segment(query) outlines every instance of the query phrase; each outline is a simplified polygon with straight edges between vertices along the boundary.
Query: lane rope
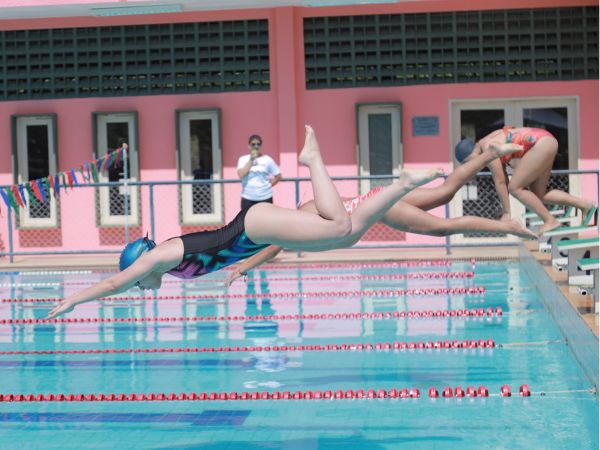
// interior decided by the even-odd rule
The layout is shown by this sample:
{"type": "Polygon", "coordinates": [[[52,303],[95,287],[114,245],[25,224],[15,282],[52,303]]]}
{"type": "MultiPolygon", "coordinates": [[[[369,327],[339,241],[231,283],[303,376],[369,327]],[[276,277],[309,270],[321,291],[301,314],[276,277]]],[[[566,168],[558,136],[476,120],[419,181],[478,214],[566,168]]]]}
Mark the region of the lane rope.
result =
{"type": "Polygon", "coordinates": [[[402,341],[367,343],[335,344],[311,344],[260,346],[235,346],[213,347],[192,347],[125,349],[90,349],[68,350],[44,350],[22,351],[0,351],[0,355],[60,355],[83,354],[126,354],[175,353],[219,353],[242,352],[272,352],[295,351],[321,351],[325,352],[332,351],[387,351],[392,350],[459,349],[494,348],[498,346],[492,338],[475,340],[431,341],[416,341],[406,342],[402,341]]]}
{"type": "MultiPolygon", "coordinates": [[[[314,276],[292,277],[269,277],[265,279],[266,282],[293,281],[336,281],[355,280],[366,281],[389,280],[418,279],[453,279],[474,278],[474,272],[463,271],[461,272],[421,272],[402,274],[362,275],[326,275],[314,276]]],[[[8,288],[27,287],[50,287],[66,285],[91,285],[95,282],[84,281],[74,282],[66,282],[13,283],[0,283],[0,287],[8,288]]],[[[166,280],[161,284],[176,284],[180,285],[190,283],[222,283],[226,281],[225,279],[208,279],[200,277],[198,278],[184,281],[178,280],[166,280]]]]}
{"type": "Polygon", "coordinates": [[[227,321],[260,321],[269,320],[273,321],[306,320],[346,320],[367,319],[378,320],[430,318],[457,318],[502,316],[503,310],[499,305],[495,310],[491,306],[486,309],[482,308],[447,310],[436,310],[399,312],[359,313],[332,313],[298,314],[255,315],[225,316],[157,317],[143,317],[135,318],[131,317],[119,318],[68,318],[46,319],[0,319],[0,325],[52,324],[67,323],[71,324],[92,323],[133,323],[156,322],[204,322],[227,321]]]}
{"type": "MultiPolygon", "coordinates": [[[[442,295],[483,295],[486,291],[485,287],[481,286],[474,286],[472,287],[436,288],[428,288],[372,290],[337,291],[333,292],[329,291],[301,292],[303,293],[293,292],[261,293],[245,294],[209,294],[187,295],[166,295],[131,297],[116,296],[99,298],[98,301],[131,300],[173,300],[196,299],[244,299],[255,298],[303,299],[329,297],[361,297],[365,296],[382,297],[394,297],[410,295],[417,296],[442,295]]],[[[1,303],[32,303],[55,302],[61,299],[57,298],[4,298],[0,300],[1,303]]]]}
{"type": "MultiPolygon", "coordinates": [[[[47,394],[0,394],[0,402],[8,403],[17,402],[23,403],[32,402],[122,402],[145,401],[235,401],[258,400],[322,400],[363,399],[416,399],[423,398],[419,388],[368,389],[308,390],[291,392],[287,391],[270,391],[239,392],[235,391],[176,393],[172,392],[144,393],[75,394],[71,393],[47,394]]],[[[466,397],[513,397],[510,386],[506,384],[500,388],[500,393],[491,393],[488,387],[482,385],[477,388],[468,385],[465,391],[460,385],[454,388],[447,386],[442,389],[442,397],[447,399],[453,397],[459,398],[466,397]]],[[[574,390],[532,392],[528,384],[521,384],[518,391],[520,397],[545,396],[555,394],[596,393],[595,388],[574,390]]],[[[440,396],[437,388],[431,386],[428,390],[428,397],[433,400],[440,396]]]]}

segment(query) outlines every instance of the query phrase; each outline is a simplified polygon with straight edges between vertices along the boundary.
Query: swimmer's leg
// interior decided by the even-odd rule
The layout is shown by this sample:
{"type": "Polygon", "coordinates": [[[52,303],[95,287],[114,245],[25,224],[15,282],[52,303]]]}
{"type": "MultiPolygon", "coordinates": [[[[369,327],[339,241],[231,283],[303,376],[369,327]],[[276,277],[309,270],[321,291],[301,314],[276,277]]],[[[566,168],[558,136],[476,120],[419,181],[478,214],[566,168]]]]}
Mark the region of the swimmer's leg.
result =
{"type": "Polygon", "coordinates": [[[388,226],[397,230],[420,234],[436,236],[444,236],[472,232],[512,234],[523,238],[537,238],[535,234],[526,228],[518,220],[498,221],[472,216],[466,216],[448,219],[435,216],[403,201],[398,202],[386,213],[381,222],[388,226]]]}
{"type": "Polygon", "coordinates": [[[379,191],[359,204],[351,216],[352,224],[352,232],[349,236],[347,240],[353,243],[359,240],[360,238],[370,227],[383,218],[390,208],[409,192],[415,188],[441,176],[444,173],[438,169],[423,171],[403,171],[400,176],[399,180],[379,191]]]}
{"type": "Polygon", "coordinates": [[[508,189],[510,193],[522,203],[537,214],[542,219],[544,223],[538,231],[539,236],[545,232],[560,226],[560,222],[547,210],[542,201],[550,174],[552,165],[558,149],[558,144],[555,138],[547,136],[540,139],[523,157],[515,170],[508,184],[508,189]]]}
{"type": "Polygon", "coordinates": [[[309,168],[311,178],[311,182],[314,194],[314,202],[320,216],[326,219],[336,221],[347,222],[347,214],[337,190],[327,171],[322,159],[319,146],[314,131],[311,126],[306,126],[305,142],[298,159],[301,164],[309,168]]]}
{"type": "Polygon", "coordinates": [[[445,204],[451,201],[457,191],[492,161],[502,156],[515,152],[518,148],[499,147],[489,146],[482,153],[474,157],[463,164],[458,166],[449,174],[444,183],[439,186],[432,188],[423,188],[415,189],[404,197],[403,201],[424,210],[429,210],[445,204]]]}
{"type": "Polygon", "coordinates": [[[245,219],[245,229],[250,239],[257,243],[267,243],[289,248],[303,250],[309,248],[319,249],[332,245],[351,232],[351,221],[347,214],[337,191],[324,166],[314,132],[311,127],[307,126],[305,143],[299,157],[299,162],[309,168],[315,199],[315,205],[318,211],[319,215],[303,211],[289,210],[265,203],[256,204],[249,209],[245,219]]]}

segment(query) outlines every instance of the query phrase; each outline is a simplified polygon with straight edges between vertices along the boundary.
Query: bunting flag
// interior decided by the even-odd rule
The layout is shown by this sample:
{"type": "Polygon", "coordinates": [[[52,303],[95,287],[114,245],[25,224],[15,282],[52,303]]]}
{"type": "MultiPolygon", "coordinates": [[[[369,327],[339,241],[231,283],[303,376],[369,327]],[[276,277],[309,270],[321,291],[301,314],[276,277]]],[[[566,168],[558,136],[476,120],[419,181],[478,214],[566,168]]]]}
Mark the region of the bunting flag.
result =
{"type": "Polygon", "coordinates": [[[122,153],[123,155],[125,148],[126,150],[125,143],[124,146],[122,148],[115,152],[116,154],[115,161],[114,159],[113,167],[115,167],[116,168],[119,163],[121,159],[122,153]]]}
{"type": "Polygon", "coordinates": [[[51,179],[51,177],[46,177],[42,179],[42,182],[46,191],[48,194],[48,198],[50,198],[52,193],[51,186],[49,179],[51,179]]]}
{"type": "Polygon", "coordinates": [[[55,196],[58,198],[60,198],[60,183],[59,176],[58,174],[54,176],[54,188],[55,196]]]}
{"type": "Polygon", "coordinates": [[[11,205],[8,197],[4,189],[0,189],[0,194],[2,197],[4,201],[7,206],[8,209],[10,209],[11,205]]]}
{"type": "Polygon", "coordinates": [[[84,167],[82,164],[81,166],[77,168],[77,172],[79,172],[83,181],[87,181],[85,172],[84,171],[84,167]]]}
{"type": "Polygon", "coordinates": [[[98,182],[98,176],[97,167],[95,162],[93,162],[89,165],[91,166],[92,176],[93,181],[96,183],[98,182]]]}
{"type": "Polygon", "coordinates": [[[22,200],[25,206],[27,205],[26,195],[25,192],[25,188],[23,184],[19,184],[18,187],[20,194],[22,200]]]}
{"type": "Polygon", "coordinates": [[[99,162],[100,166],[100,170],[101,172],[105,170],[106,170],[108,160],[107,156],[109,155],[105,155],[104,157],[100,158],[99,162]]]}
{"type": "Polygon", "coordinates": [[[73,188],[74,186],[78,186],[82,183],[99,182],[99,172],[105,170],[112,165],[116,167],[119,162],[125,157],[125,152],[127,148],[127,144],[123,144],[121,148],[110,151],[102,157],[68,170],[34,180],[10,186],[0,187],[0,194],[8,209],[12,207],[16,212],[21,207],[31,206],[37,203],[47,203],[52,197],[59,198],[61,189],[73,188]],[[78,171],[80,175],[78,180],[77,173],[78,171]]]}
{"type": "Polygon", "coordinates": [[[77,186],[79,185],[74,168],[70,170],[71,177],[73,180],[73,185],[77,186]]]}
{"type": "Polygon", "coordinates": [[[20,193],[17,186],[15,185],[14,185],[11,187],[11,191],[18,205],[21,207],[25,206],[23,202],[22,201],[20,193]]]}
{"type": "Polygon", "coordinates": [[[36,180],[31,180],[29,183],[34,194],[37,200],[38,200],[41,202],[45,201],[44,200],[40,191],[37,183],[36,180]]]}
{"type": "Polygon", "coordinates": [[[53,176],[50,176],[47,178],[50,190],[53,192],[55,198],[57,198],[57,196],[55,184],[55,180],[53,176]]]}
{"type": "Polygon", "coordinates": [[[37,179],[34,184],[36,184],[40,193],[42,197],[43,202],[45,203],[47,202],[47,198],[44,185],[42,179],[37,179]]]}
{"type": "Polygon", "coordinates": [[[62,182],[62,187],[66,189],[69,186],[67,182],[66,177],[64,172],[61,172],[60,175],[62,182]]]}
{"type": "Polygon", "coordinates": [[[6,194],[8,197],[9,202],[10,206],[12,206],[15,211],[18,211],[18,204],[17,204],[11,189],[7,188],[6,189],[6,194]]]}
{"type": "Polygon", "coordinates": [[[25,183],[24,186],[28,194],[29,198],[30,205],[35,205],[37,202],[36,198],[33,192],[29,183],[25,183]]]}

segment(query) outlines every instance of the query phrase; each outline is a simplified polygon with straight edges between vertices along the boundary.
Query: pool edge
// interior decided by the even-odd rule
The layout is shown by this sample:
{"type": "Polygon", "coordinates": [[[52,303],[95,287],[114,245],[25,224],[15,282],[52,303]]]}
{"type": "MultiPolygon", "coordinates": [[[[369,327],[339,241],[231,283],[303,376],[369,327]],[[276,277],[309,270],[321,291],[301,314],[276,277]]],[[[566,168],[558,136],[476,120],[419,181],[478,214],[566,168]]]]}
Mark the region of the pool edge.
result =
{"type": "Polygon", "coordinates": [[[535,287],[547,308],[559,327],[578,363],[587,377],[597,390],[599,382],[599,356],[598,339],[589,327],[556,285],[530,251],[522,245],[519,250],[520,259],[528,276],[535,280],[543,280],[548,282],[538,283],[535,287]]]}

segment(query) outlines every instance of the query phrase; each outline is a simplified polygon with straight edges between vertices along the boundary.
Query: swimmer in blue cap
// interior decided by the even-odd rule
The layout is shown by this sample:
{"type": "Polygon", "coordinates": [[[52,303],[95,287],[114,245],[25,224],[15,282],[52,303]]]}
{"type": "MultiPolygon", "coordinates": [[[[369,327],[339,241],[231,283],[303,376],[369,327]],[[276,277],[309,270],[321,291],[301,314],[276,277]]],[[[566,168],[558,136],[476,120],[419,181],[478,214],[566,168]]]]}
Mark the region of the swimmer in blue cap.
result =
{"type": "Polygon", "coordinates": [[[197,277],[223,268],[257,253],[271,244],[292,249],[308,251],[319,251],[340,248],[348,244],[347,236],[362,235],[375,223],[401,198],[413,189],[441,176],[442,170],[431,170],[420,172],[403,172],[398,181],[386,187],[363,203],[351,217],[347,214],[341,199],[326,170],[313,129],[306,125],[305,144],[299,156],[299,163],[309,168],[318,215],[302,211],[285,209],[269,203],[257,203],[241,211],[230,223],[218,230],[192,233],[170,239],[158,245],[146,238],[139,239],[126,247],[120,258],[120,272],[64,300],[50,311],[47,318],[53,318],[72,310],[76,305],[121,292],[135,286],[145,289],[156,289],[160,287],[162,278],[165,273],[184,279],[197,277]]]}
{"type": "Polygon", "coordinates": [[[544,222],[538,231],[538,236],[562,225],[550,212],[544,204],[554,204],[564,206],[571,206],[581,210],[583,223],[587,225],[591,220],[597,208],[593,202],[577,197],[558,189],[547,190],[553,164],[558,151],[558,141],[549,131],[539,128],[505,126],[501,129],[493,131],[476,142],[470,138],[461,140],[455,147],[455,159],[461,163],[468,163],[486,151],[493,150],[507,153],[488,163],[503,210],[502,219],[508,220],[510,216],[509,193],[538,215],[544,222]],[[512,175],[509,181],[506,169],[507,165],[512,168],[512,175]]]}

